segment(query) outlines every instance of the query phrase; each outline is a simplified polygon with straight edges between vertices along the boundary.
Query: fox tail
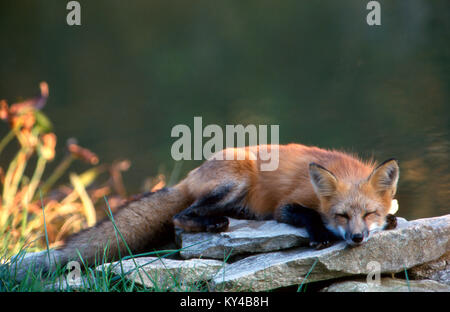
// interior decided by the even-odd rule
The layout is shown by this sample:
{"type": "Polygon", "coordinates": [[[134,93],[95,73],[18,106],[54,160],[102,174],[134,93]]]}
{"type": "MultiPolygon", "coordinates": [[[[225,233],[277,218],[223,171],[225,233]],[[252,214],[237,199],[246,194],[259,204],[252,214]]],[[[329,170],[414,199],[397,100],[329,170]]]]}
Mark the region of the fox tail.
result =
{"type": "Polygon", "coordinates": [[[45,272],[54,271],[58,265],[61,266],[66,264],[70,261],[82,260],[84,265],[93,265],[102,261],[110,261],[128,255],[130,251],[135,254],[148,248],[161,246],[171,238],[174,232],[172,217],[190,205],[190,200],[184,191],[183,184],[181,183],[173,187],[163,189],[143,196],[137,200],[124,205],[112,216],[101,221],[94,226],[69,236],[60,248],[53,250],[13,257],[11,267],[16,280],[21,280],[31,269],[35,272],[41,271],[45,272]]]}

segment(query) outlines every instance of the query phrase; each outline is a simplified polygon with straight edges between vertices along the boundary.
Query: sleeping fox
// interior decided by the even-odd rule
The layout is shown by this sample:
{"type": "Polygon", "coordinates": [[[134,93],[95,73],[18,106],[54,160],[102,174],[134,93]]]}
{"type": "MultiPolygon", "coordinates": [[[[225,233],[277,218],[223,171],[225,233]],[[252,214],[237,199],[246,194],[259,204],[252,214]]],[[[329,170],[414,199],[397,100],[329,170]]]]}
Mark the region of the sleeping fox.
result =
{"type": "MultiPolygon", "coordinates": [[[[365,242],[372,231],[395,227],[395,217],[389,214],[391,203],[396,193],[399,169],[396,159],[390,159],[377,166],[371,162],[364,162],[346,153],[297,144],[284,145],[264,145],[265,150],[278,149],[279,162],[278,169],[271,171],[259,171],[261,159],[258,155],[261,145],[223,150],[218,153],[231,153],[243,160],[219,160],[215,156],[192,171],[177,185],[144,195],[139,199],[123,206],[113,216],[117,228],[133,253],[157,246],[172,235],[175,227],[192,232],[206,231],[213,232],[227,231],[228,217],[263,220],[272,219],[307,229],[312,247],[323,248],[338,240],[344,240],[352,246],[365,242]]],[[[96,225],[69,237],[63,246],[52,253],[55,261],[63,264],[80,256],[89,264],[102,258],[106,247],[110,260],[127,254],[127,247],[117,239],[114,224],[107,218],[96,225]]],[[[45,254],[33,259],[45,270],[53,268],[45,254]]]]}

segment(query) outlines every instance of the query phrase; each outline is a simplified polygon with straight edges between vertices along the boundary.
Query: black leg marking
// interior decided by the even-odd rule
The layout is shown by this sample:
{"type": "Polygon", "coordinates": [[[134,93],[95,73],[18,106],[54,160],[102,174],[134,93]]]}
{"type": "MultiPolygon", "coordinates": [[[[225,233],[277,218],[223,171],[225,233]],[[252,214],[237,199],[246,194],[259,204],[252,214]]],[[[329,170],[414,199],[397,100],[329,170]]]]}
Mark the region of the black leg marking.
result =
{"type": "Polygon", "coordinates": [[[383,229],[384,230],[388,230],[395,229],[397,226],[397,220],[396,216],[392,215],[393,214],[388,214],[386,217],[386,223],[383,229]]]}
{"type": "Polygon", "coordinates": [[[332,242],[340,239],[327,229],[319,213],[312,209],[296,204],[289,204],[280,208],[281,210],[280,216],[278,221],[300,227],[304,227],[307,231],[310,238],[310,246],[320,249],[330,246],[332,242]]]}
{"type": "Polygon", "coordinates": [[[224,216],[220,217],[221,216],[206,216],[196,217],[181,215],[174,217],[174,223],[176,227],[181,228],[189,232],[220,232],[224,231],[228,228],[229,222],[228,218],[224,216]]]}
{"type": "MultiPolygon", "coordinates": [[[[206,231],[211,232],[218,232],[225,231],[228,227],[229,222],[227,216],[233,216],[234,212],[232,208],[232,203],[225,203],[224,199],[232,192],[233,186],[225,185],[214,190],[210,193],[196,201],[192,205],[176,215],[175,215],[173,219],[175,226],[191,232],[202,232],[206,231]]],[[[237,204],[235,200],[232,202],[237,204]]]]}
{"type": "Polygon", "coordinates": [[[229,194],[232,189],[232,187],[233,186],[225,185],[214,190],[210,193],[196,201],[191,207],[198,207],[196,208],[205,207],[210,207],[215,206],[221,201],[229,194]]]}
{"type": "Polygon", "coordinates": [[[214,190],[208,194],[194,202],[191,206],[182,211],[179,215],[183,215],[195,217],[198,216],[211,216],[223,214],[222,209],[225,206],[221,203],[225,197],[229,194],[231,190],[231,186],[226,185],[218,188],[214,190]]]}

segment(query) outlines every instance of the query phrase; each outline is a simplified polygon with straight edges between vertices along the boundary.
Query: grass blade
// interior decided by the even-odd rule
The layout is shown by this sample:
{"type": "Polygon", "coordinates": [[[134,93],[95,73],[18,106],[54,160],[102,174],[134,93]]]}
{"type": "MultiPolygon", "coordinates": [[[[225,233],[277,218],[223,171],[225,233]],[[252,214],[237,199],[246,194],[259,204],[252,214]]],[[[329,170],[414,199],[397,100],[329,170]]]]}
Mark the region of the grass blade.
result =
{"type": "Polygon", "coordinates": [[[314,263],[313,264],[305,277],[297,290],[297,292],[299,292],[303,289],[302,288],[308,277],[313,270],[318,261],[318,258],[316,258],[314,263]]]}

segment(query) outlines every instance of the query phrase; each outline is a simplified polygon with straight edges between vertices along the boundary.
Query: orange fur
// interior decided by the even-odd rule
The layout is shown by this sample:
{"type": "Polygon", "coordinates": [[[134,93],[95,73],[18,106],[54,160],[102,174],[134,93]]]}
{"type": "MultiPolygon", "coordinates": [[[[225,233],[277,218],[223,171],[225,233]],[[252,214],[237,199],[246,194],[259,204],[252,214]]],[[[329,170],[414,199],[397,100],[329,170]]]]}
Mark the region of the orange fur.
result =
{"type": "MultiPolygon", "coordinates": [[[[180,184],[184,186],[188,196],[195,199],[200,198],[220,186],[229,183],[235,183],[247,192],[244,201],[248,210],[258,218],[263,218],[270,214],[279,221],[281,213],[280,208],[287,204],[296,204],[316,210],[332,230],[344,232],[348,235],[383,227],[395,192],[398,176],[398,167],[396,161],[391,161],[377,169],[373,161],[366,162],[346,153],[333,150],[329,150],[297,144],[268,146],[269,150],[273,148],[279,148],[279,167],[273,171],[262,171],[258,169],[262,161],[258,156],[255,160],[250,159],[250,155],[257,155],[261,146],[253,146],[242,148],[233,148],[220,152],[224,154],[245,155],[245,160],[210,160],[191,172],[180,184]],[[330,193],[325,196],[313,184],[311,178],[311,170],[316,170],[318,175],[324,179],[323,183],[328,183],[328,190],[322,185],[323,191],[330,193]],[[348,214],[351,220],[345,221],[336,216],[336,212],[348,214]],[[387,185],[389,178],[387,174],[392,171],[396,173],[397,177],[392,179],[392,185],[387,185]],[[317,164],[324,169],[309,167],[313,163],[317,164]],[[365,213],[374,211],[378,213],[366,217],[365,213]]],[[[236,192],[231,196],[235,196],[240,192],[236,192]]]]}
{"type": "MultiPolygon", "coordinates": [[[[281,213],[280,207],[287,204],[297,204],[317,211],[331,230],[341,233],[344,239],[349,239],[345,236],[382,226],[388,213],[392,199],[395,194],[398,177],[398,167],[396,161],[387,161],[378,167],[372,162],[365,162],[346,153],[295,144],[288,145],[256,146],[227,149],[218,153],[244,156],[245,160],[209,160],[190,172],[187,177],[174,187],[153,193],[126,205],[114,215],[115,222],[133,253],[155,246],[173,233],[174,224],[192,230],[199,230],[203,228],[197,219],[177,218],[177,214],[183,213],[197,204],[201,205],[201,200],[226,186],[227,191],[217,195],[226,209],[234,209],[234,204],[242,205],[250,217],[263,218],[269,215],[279,221],[281,213]],[[270,151],[278,147],[279,165],[275,171],[263,171],[259,169],[263,161],[258,155],[262,146],[270,151]]],[[[63,263],[77,258],[78,251],[86,263],[91,264],[102,255],[104,248],[108,247],[108,260],[128,253],[123,243],[117,244],[115,229],[110,221],[106,220],[67,239],[66,244],[54,253],[55,259],[63,263]]],[[[209,209],[216,209],[205,204],[205,207],[196,207],[196,213],[207,214],[209,209]]],[[[46,270],[52,267],[45,256],[38,261],[46,270]]],[[[223,226],[228,226],[223,218],[218,221],[223,226]]],[[[225,216],[227,211],[216,212],[225,216]]]]}
{"type": "Polygon", "coordinates": [[[366,163],[343,152],[333,151],[297,144],[279,145],[279,168],[273,171],[258,171],[260,160],[249,160],[249,151],[258,156],[259,146],[254,146],[242,148],[226,149],[231,150],[236,154],[243,149],[248,159],[236,161],[232,160],[216,161],[218,160],[210,160],[191,172],[181,183],[188,185],[187,191],[193,198],[199,198],[227,180],[239,181],[246,184],[248,190],[247,203],[252,212],[261,215],[269,213],[274,213],[277,208],[284,203],[297,203],[310,208],[319,209],[320,201],[311,184],[308,169],[309,164],[313,162],[319,163],[335,174],[340,180],[351,183],[361,181],[368,178],[374,167],[374,163],[366,163]]]}

